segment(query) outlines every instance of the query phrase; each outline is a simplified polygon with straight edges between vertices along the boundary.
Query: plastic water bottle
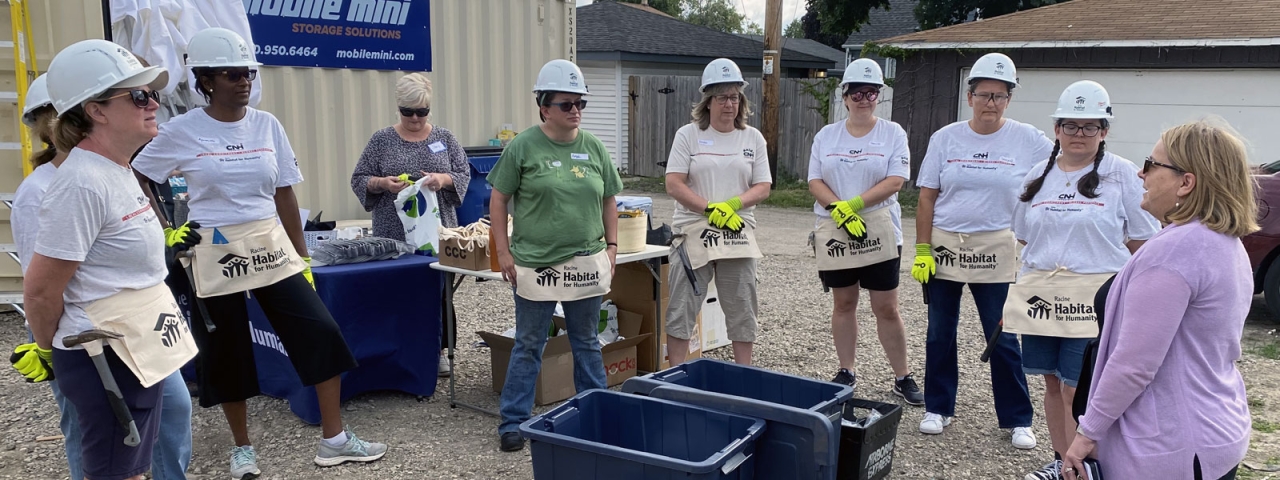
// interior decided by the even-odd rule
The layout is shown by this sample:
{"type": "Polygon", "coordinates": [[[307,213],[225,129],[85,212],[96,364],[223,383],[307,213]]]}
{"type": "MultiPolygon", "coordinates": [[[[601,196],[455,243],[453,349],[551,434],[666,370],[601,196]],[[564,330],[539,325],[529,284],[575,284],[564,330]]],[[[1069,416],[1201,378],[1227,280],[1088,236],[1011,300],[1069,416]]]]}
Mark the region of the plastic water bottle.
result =
{"type": "Polygon", "coordinates": [[[169,177],[168,181],[175,201],[180,200],[185,200],[188,195],[188,190],[187,183],[184,176],[180,175],[169,177]]]}

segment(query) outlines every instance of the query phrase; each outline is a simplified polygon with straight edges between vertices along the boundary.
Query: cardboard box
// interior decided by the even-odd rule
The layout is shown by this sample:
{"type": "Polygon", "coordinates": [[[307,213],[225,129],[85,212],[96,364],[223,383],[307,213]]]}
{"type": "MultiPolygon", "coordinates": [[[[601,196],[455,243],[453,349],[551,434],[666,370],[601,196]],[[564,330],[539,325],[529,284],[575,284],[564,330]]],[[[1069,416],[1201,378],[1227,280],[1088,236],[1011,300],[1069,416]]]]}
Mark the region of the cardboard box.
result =
{"type": "MultiPolygon", "coordinates": [[[[640,263],[628,263],[617,266],[610,293],[604,298],[612,301],[619,309],[641,314],[643,318],[640,333],[653,335],[638,346],[637,356],[640,372],[656,372],[669,367],[666,344],[665,324],[670,295],[668,284],[670,264],[662,265],[660,271],[660,285],[661,299],[658,305],[654,306],[653,276],[648,267],[640,263]],[[663,319],[661,325],[657,320],[659,311],[663,319]],[[662,358],[657,358],[660,351],[662,358]]],[[[701,357],[700,327],[695,329],[695,338],[690,339],[690,352],[686,359],[693,359],[701,357]]]]}
{"type": "Polygon", "coordinates": [[[438,256],[439,262],[443,265],[470,270],[487,271],[491,268],[487,245],[476,245],[472,251],[468,251],[462,248],[462,242],[456,238],[443,241],[441,245],[441,250],[438,256]]]}
{"type": "MultiPolygon", "coordinates": [[[[573,364],[572,349],[567,335],[550,338],[544,349],[542,365],[536,381],[535,404],[543,405],[568,399],[577,393],[573,381],[573,364]]],[[[637,374],[637,345],[651,338],[651,334],[640,333],[642,316],[619,309],[618,313],[619,333],[625,339],[602,347],[602,355],[607,377],[607,386],[615,386],[637,374]]],[[[506,376],[514,339],[490,332],[476,332],[490,347],[491,357],[492,385],[495,392],[501,392],[506,376]]]]}
{"type": "Polygon", "coordinates": [[[724,315],[715,285],[711,283],[708,289],[708,294],[701,311],[702,352],[706,352],[726,346],[732,343],[727,337],[727,329],[724,315]]]}

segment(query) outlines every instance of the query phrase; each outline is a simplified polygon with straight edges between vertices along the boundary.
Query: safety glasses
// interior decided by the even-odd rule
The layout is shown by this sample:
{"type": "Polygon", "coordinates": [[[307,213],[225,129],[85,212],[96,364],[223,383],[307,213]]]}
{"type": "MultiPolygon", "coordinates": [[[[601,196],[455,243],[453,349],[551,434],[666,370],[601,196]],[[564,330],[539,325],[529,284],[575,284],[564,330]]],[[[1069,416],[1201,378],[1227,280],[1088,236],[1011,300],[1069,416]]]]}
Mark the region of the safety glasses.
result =
{"type": "Polygon", "coordinates": [[[232,83],[238,82],[242,79],[247,79],[252,82],[256,79],[258,72],[256,69],[251,69],[247,70],[231,70],[219,72],[232,83]]]}
{"type": "Polygon", "coordinates": [[[580,111],[584,110],[587,103],[586,99],[581,99],[574,102],[559,102],[546,104],[547,106],[559,108],[563,112],[570,112],[575,106],[580,111]]]}
{"type": "Polygon", "coordinates": [[[1142,171],[1146,175],[1153,166],[1157,166],[1167,168],[1178,172],[1182,174],[1188,173],[1187,171],[1179,167],[1169,164],[1162,163],[1154,161],[1152,157],[1148,156],[1145,160],[1142,171]]]}
{"type": "Polygon", "coordinates": [[[866,100],[871,101],[875,101],[878,97],[880,91],[874,90],[863,90],[861,91],[856,91],[848,94],[847,96],[851,98],[854,102],[866,100]]]}
{"type": "Polygon", "coordinates": [[[411,117],[415,116],[420,117],[427,117],[430,112],[430,108],[419,108],[399,107],[399,111],[402,116],[407,117],[411,117]]]}
{"type": "Polygon", "coordinates": [[[117,98],[129,96],[132,102],[136,107],[146,109],[149,105],[151,100],[155,100],[158,104],[160,95],[158,91],[151,91],[139,89],[134,89],[108,97],[102,100],[104,103],[117,98]]]}
{"type": "Polygon", "coordinates": [[[1092,137],[1097,136],[1102,129],[1102,126],[1090,124],[1082,126],[1074,123],[1064,123],[1059,125],[1063,132],[1064,133],[1069,136],[1074,136],[1082,132],[1085,137],[1092,137]]]}

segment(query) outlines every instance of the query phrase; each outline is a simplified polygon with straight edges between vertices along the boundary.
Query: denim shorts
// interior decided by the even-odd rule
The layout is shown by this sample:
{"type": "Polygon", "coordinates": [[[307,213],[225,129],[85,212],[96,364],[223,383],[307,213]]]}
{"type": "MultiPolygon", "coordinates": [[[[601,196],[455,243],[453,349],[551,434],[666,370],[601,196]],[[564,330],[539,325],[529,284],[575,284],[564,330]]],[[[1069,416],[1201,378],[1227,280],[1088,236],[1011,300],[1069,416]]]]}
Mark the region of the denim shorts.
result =
{"type": "Polygon", "coordinates": [[[1077,387],[1084,359],[1084,350],[1090,339],[1086,338],[1065,338],[1030,335],[1021,335],[1022,360],[1023,370],[1026,375],[1056,375],[1063,383],[1072,388],[1077,387]]]}

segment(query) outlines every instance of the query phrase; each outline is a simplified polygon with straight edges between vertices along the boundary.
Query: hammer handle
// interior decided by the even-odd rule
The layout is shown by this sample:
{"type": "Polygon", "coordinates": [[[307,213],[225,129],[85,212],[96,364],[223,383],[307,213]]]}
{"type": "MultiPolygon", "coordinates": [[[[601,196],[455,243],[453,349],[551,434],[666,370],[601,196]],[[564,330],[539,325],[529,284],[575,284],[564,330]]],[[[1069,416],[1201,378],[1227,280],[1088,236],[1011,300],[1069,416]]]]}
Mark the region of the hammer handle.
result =
{"type": "Polygon", "coordinates": [[[124,440],[125,446],[136,447],[140,442],[140,437],[131,414],[124,400],[118,385],[109,369],[104,355],[100,354],[91,356],[107,394],[110,405],[121,427],[127,430],[128,434],[124,440]]]}
{"type": "Polygon", "coordinates": [[[1002,319],[994,331],[992,335],[988,340],[986,347],[981,355],[980,360],[985,363],[988,362],[1003,333],[1003,321],[1002,319]]]}

